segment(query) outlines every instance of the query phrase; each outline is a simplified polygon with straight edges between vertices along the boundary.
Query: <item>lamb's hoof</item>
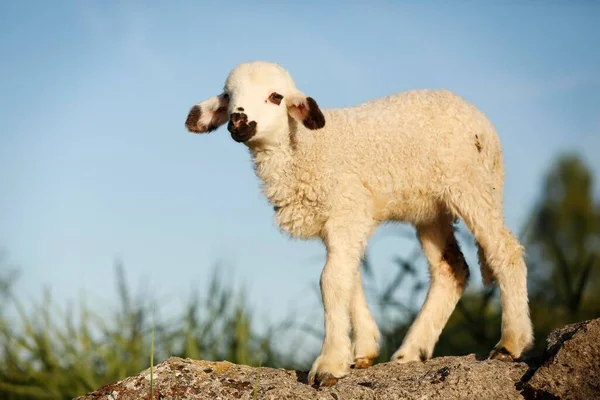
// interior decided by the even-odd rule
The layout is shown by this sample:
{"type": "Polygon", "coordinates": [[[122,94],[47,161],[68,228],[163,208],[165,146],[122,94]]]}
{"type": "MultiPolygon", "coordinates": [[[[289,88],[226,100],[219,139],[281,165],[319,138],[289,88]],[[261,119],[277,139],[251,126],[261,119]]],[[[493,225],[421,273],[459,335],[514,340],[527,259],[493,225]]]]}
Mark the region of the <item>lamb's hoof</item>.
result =
{"type": "Polygon", "coordinates": [[[315,386],[319,387],[324,386],[328,387],[334,385],[338,380],[343,378],[350,373],[350,357],[343,356],[338,358],[327,357],[323,355],[319,355],[312,365],[308,375],[308,384],[311,386],[315,386]]]}
{"type": "Polygon", "coordinates": [[[511,362],[515,361],[515,359],[505,347],[499,347],[501,348],[493,349],[491,352],[488,358],[505,362],[511,362]]]}
{"type": "Polygon", "coordinates": [[[359,358],[355,360],[354,365],[354,369],[364,369],[368,368],[372,366],[375,358],[371,358],[365,357],[363,358],[359,358]]]}
{"type": "Polygon", "coordinates": [[[398,349],[392,356],[390,361],[392,361],[401,364],[417,361],[423,361],[423,362],[427,360],[426,352],[421,348],[418,353],[410,350],[407,351],[398,349]]]}
{"type": "Polygon", "coordinates": [[[319,387],[330,387],[336,384],[339,379],[335,377],[329,373],[324,372],[322,373],[317,373],[309,377],[309,382],[308,382],[310,386],[319,387]]]}

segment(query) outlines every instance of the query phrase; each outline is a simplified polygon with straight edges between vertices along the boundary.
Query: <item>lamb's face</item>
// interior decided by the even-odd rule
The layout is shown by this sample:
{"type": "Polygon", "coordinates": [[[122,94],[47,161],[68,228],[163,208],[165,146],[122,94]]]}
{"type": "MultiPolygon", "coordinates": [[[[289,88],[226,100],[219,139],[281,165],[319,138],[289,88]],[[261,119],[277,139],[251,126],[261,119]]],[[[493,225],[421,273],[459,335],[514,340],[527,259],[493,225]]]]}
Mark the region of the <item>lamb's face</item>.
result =
{"type": "Polygon", "coordinates": [[[297,91],[291,78],[285,70],[273,64],[257,63],[242,64],[232,71],[225,82],[224,92],[229,98],[228,110],[230,118],[227,128],[231,133],[233,139],[239,142],[244,142],[252,139],[257,140],[275,135],[285,129],[288,123],[286,103],[287,97],[293,94],[297,91]]]}
{"type": "Polygon", "coordinates": [[[306,96],[297,89],[289,73],[277,64],[261,62],[239,64],[226,79],[223,93],[192,106],[185,124],[189,132],[202,133],[213,131],[226,122],[232,138],[238,142],[251,143],[280,143],[290,132],[290,117],[302,122],[308,129],[318,129],[324,126],[326,120],[314,99],[306,96]]]}

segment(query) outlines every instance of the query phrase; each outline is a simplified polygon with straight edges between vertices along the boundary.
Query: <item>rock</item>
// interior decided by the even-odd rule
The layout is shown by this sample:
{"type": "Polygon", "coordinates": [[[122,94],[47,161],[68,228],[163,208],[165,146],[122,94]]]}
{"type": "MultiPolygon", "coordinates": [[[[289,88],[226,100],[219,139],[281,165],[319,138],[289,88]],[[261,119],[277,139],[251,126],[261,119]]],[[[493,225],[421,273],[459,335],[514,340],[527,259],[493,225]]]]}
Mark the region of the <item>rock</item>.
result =
{"type": "MultiPolygon", "coordinates": [[[[478,358],[474,355],[455,357],[439,357],[423,362],[413,362],[402,364],[391,362],[378,364],[370,368],[353,370],[350,375],[332,387],[316,389],[306,384],[307,372],[262,367],[258,368],[234,364],[229,362],[208,362],[173,357],[154,367],[154,399],[320,399],[335,400],[358,399],[536,399],[600,399],[600,319],[563,327],[549,335],[546,352],[537,365],[528,365],[522,362],[505,362],[478,358]]],[[[108,399],[113,400],[150,399],[150,369],[136,376],[112,383],[76,400],[108,399]]]]}
{"type": "MultiPolygon", "coordinates": [[[[224,362],[207,362],[173,357],[156,366],[154,374],[154,395],[156,399],[212,399],[253,399],[255,389],[258,399],[326,399],[331,400],[354,399],[420,399],[435,398],[454,399],[479,399],[483,398],[522,399],[515,385],[528,368],[525,363],[506,363],[499,361],[477,361],[474,355],[460,357],[440,357],[424,362],[414,362],[405,364],[383,363],[367,369],[353,370],[351,375],[341,380],[334,387],[317,389],[306,384],[307,372],[267,368],[255,368],[224,362]]],[[[150,373],[149,368],[139,375],[114,384],[109,384],[79,400],[104,399],[126,400],[149,399],[150,373]]]]}
{"type": "Polygon", "coordinates": [[[600,319],[568,325],[551,333],[547,339],[547,345],[543,357],[543,364],[530,373],[531,377],[526,377],[523,387],[525,396],[529,399],[600,399],[600,319]]]}

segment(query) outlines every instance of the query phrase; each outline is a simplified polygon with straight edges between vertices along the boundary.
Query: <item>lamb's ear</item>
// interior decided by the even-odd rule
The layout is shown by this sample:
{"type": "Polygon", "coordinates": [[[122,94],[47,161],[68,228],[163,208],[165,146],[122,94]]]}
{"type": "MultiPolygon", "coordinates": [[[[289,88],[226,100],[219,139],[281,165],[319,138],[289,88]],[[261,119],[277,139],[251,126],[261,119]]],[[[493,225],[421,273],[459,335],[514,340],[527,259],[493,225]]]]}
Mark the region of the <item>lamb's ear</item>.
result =
{"type": "Polygon", "coordinates": [[[207,133],[215,130],[229,120],[228,117],[227,109],[229,101],[229,96],[225,93],[220,94],[220,95],[212,97],[197,104],[192,107],[189,112],[185,124],[186,128],[191,132],[196,133],[207,133]]]}
{"type": "Polygon", "coordinates": [[[312,97],[308,97],[300,92],[296,92],[296,93],[286,96],[286,104],[290,115],[295,119],[303,123],[306,128],[313,130],[319,129],[325,127],[325,118],[317,103],[312,97]]]}

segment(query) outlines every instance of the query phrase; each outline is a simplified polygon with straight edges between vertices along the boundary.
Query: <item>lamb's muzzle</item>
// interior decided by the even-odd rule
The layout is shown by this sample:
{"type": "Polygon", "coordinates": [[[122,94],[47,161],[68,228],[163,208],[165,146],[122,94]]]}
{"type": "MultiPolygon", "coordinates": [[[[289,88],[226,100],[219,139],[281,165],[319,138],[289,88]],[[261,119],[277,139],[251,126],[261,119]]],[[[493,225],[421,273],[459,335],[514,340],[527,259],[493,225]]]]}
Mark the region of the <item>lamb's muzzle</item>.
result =
{"type": "Polygon", "coordinates": [[[244,142],[248,140],[254,136],[256,133],[257,122],[253,121],[248,122],[248,116],[244,113],[232,113],[227,128],[231,135],[234,140],[238,142],[244,142]]]}

